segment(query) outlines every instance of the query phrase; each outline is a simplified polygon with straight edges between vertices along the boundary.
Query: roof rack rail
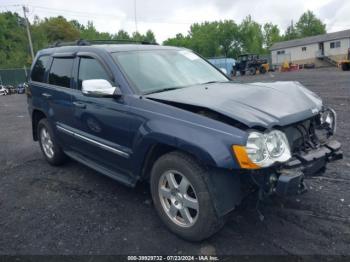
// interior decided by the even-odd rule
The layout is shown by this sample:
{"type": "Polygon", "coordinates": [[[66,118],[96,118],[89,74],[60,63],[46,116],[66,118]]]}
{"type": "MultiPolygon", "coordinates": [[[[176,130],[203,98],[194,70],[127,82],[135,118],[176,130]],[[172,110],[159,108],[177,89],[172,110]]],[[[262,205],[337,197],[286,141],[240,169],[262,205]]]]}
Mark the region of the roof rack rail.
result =
{"type": "Polygon", "coordinates": [[[158,43],[154,42],[154,43],[146,41],[140,41],[123,39],[119,39],[111,40],[113,39],[101,40],[91,40],[79,39],[79,40],[67,42],[57,41],[49,46],[49,48],[59,47],[66,46],[86,46],[102,44],[109,44],[114,43],[118,44],[123,43],[127,44],[130,43],[136,43],[144,45],[158,45],[158,43]]]}
{"type": "Polygon", "coordinates": [[[159,44],[155,42],[141,41],[134,40],[122,39],[109,39],[105,40],[86,40],[92,44],[97,44],[114,43],[137,43],[145,45],[157,45],[159,44]]]}

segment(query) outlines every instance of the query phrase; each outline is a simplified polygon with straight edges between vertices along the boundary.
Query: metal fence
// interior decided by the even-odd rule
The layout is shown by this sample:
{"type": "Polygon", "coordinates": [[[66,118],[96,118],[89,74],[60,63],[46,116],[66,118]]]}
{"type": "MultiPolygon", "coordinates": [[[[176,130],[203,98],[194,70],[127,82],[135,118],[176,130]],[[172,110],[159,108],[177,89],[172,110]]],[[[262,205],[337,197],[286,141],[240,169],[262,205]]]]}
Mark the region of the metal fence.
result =
{"type": "Polygon", "coordinates": [[[20,83],[26,82],[27,81],[27,77],[29,73],[29,69],[25,68],[4,69],[0,69],[0,84],[3,85],[11,85],[16,86],[20,83]]]}

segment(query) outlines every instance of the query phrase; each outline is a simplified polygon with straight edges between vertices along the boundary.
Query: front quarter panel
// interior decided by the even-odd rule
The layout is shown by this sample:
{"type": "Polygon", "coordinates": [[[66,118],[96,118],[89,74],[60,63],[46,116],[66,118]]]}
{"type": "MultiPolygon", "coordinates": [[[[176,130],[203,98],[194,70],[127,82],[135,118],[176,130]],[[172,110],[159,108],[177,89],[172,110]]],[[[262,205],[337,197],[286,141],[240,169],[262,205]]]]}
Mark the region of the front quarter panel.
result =
{"type": "Polygon", "coordinates": [[[239,173],[234,171],[240,168],[231,150],[231,145],[236,144],[241,145],[245,144],[247,137],[247,133],[242,130],[200,115],[147,99],[136,97],[128,97],[129,111],[134,116],[131,125],[131,130],[135,131],[132,147],[133,154],[131,161],[134,174],[141,176],[146,157],[153,145],[158,144],[168,145],[193,155],[202,164],[208,168],[208,175],[205,179],[208,186],[216,212],[218,216],[223,216],[231,211],[241,202],[242,196],[240,178],[239,173]]]}
{"type": "Polygon", "coordinates": [[[133,163],[139,163],[136,165],[142,167],[142,162],[151,146],[158,143],[168,145],[191,154],[207,166],[211,167],[229,169],[237,169],[240,168],[232,153],[231,148],[232,144],[244,145],[246,140],[246,132],[239,129],[203,116],[144,98],[139,98],[135,96],[130,99],[130,113],[133,114],[136,122],[132,123],[131,128],[135,130],[135,135],[133,141],[133,163]]]}

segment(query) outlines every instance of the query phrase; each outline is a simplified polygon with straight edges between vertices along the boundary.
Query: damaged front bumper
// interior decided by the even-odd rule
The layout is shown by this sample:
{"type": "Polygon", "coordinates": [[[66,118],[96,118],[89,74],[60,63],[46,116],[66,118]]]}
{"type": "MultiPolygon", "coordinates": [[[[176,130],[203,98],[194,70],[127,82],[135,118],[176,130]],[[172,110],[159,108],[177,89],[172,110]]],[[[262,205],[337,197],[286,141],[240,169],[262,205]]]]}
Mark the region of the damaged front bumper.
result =
{"type": "Polygon", "coordinates": [[[340,159],[342,159],[343,155],[341,150],[341,144],[334,140],[332,140],[318,148],[307,152],[307,153],[295,155],[294,157],[287,162],[275,167],[271,169],[268,175],[261,176],[261,174],[252,174],[252,179],[259,187],[264,194],[265,195],[277,194],[282,196],[300,194],[306,190],[306,186],[304,180],[305,176],[311,176],[325,169],[327,163],[340,159]]]}

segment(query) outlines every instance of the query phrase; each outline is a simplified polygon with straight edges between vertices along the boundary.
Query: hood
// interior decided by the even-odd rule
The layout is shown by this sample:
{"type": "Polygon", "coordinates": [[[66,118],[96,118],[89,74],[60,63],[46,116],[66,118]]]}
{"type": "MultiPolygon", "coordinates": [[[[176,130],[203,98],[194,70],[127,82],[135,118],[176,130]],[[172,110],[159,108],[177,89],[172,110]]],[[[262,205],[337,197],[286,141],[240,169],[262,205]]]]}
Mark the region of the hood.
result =
{"type": "Polygon", "coordinates": [[[146,97],[160,101],[184,104],[206,108],[231,118],[244,124],[249,127],[258,127],[269,128],[273,126],[283,126],[297,122],[311,117],[318,113],[322,107],[322,100],[315,94],[301,85],[299,82],[288,82],[256,83],[246,84],[227,82],[229,83],[218,83],[192,86],[184,88],[147,95],[146,97]]]}

